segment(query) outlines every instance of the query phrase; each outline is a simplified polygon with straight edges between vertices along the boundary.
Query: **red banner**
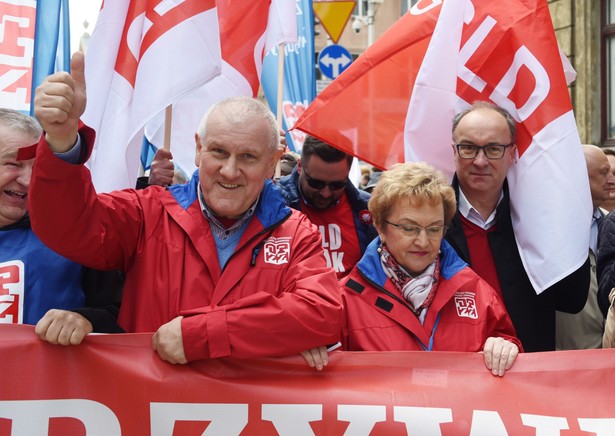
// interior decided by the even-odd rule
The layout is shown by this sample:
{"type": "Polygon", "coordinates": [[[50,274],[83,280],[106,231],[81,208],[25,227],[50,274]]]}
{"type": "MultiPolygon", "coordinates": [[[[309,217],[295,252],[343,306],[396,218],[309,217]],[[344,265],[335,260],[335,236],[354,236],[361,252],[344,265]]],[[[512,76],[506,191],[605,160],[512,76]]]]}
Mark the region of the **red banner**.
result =
{"type": "Polygon", "coordinates": [[[0,435],[195,435],[206,434],[283,435],[312,434],[321,435],[390,434],[447,435],[559,435],[583,434],[614,435],[615,428],[615,349],[522,354],[504,378],[493,377],[485,368],[481,354],[433,352],[333,352],[327,367],[321,372],[308,368],[301,358],[249,360],[216,359],[175,366],[161,361],[150,347],[151,335],[90,335],[81,346],[54,346],[36,339],[31,326],[0,325],[0,351],[4,357],[0,363],[0,435]]]}

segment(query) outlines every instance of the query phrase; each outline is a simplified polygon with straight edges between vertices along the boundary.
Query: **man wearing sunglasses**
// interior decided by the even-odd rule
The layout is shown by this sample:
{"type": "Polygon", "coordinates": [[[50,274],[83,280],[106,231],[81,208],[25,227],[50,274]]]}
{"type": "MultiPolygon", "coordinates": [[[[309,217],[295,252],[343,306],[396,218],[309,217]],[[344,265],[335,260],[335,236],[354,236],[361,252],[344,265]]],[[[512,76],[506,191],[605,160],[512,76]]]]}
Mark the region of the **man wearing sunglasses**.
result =
{"type": "Polygon", "coordinates": [[[453,142],[452,146],[456,168],[453,184],[458,200],[458,209],[447,232],[446,238],[465,261],[469,263],[473,270],[501,293],[517,334],[526,351],[555,351],[555,310],[577,314],[584,306],[588,295],[589,279],[589,260],[580,268],[538,295],[531,284],[520,257],[511,220],[508,186],[506,179],[507,171],[515,160],[516,123],[507,110],[485,102],[479,102],[454,117],[452,130],[453,142]]]}
{"type": "Polygon", "coordinates": [[[348,179],[353,157],[309,135],[302,148],[301,157],[298,164],[290,175],[281,178],[277,185],[281,191],[288,206],[301,211],[318,227],[321,233],[323,247],[328,264],[334,268],[339,278],[344,277],[361,257],[368,244],[376,235],[367,206],[369,194],[356,188],[348,179]]]}

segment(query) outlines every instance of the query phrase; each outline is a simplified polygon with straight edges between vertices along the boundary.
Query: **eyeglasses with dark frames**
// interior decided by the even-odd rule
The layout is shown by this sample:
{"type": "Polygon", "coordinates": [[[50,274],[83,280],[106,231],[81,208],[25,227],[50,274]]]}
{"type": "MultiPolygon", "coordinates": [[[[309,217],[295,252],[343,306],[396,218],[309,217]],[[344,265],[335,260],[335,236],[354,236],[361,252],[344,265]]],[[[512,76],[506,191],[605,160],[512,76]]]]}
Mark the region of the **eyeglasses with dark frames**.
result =
{"type": "Polygon", "coordinates": [[[346,187],[348,179],[328,182],[317,179],[311,178],[305,170],[305,168],[302,168],[302,172],[305,176],[308,185],[312,188],[317,190],[321,190],[328,186],[331,191],[337,191],[342,189],[346,187]]]}
{"type": "Polygon", "coordinates": [[[386,220],[384,222],[396,228],[406,235],[412,238],[418,238],[422,230],[424,230],[428,239],[433,240],[437,240],[443,236],[447,228],[445,225],[434,225],[425,227],[416,225],[402,225],[398,223],[393,223],[386,220]]]}
{"type": "Polygon", "coordinates": [[[515,143],[505,144],[490,144],[483,146],[479,146],[472,144],[457,143],[455,145],[459,156],[464,159],[472,159],[476,158],[481,150],[486,158],[492,160],[496,160],[500,159],[504,156],[506,148],[513,146],[515,143]]]}

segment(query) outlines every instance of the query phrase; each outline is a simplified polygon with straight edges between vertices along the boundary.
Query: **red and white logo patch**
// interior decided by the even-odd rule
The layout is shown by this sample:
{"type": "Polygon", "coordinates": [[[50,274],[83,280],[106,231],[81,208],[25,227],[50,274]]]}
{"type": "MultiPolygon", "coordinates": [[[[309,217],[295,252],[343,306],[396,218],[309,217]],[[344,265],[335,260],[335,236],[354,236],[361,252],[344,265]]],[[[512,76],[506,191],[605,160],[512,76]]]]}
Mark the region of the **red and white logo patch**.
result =
{"type": "Polygon", "coordinates": [[[372,225],[373,223],[373,219],[369,210],[365,209],[359,212],[359,217],[361,222],[366,225],[372,225]]]}
{"type": "Polygon", "coordinates": [[[471,292],[457,292],[454,297],[457,313],[459,317],[467,317],[473,319],[477,319],[478,317],[475,299],[475,293],[471,292]]]}
{"type": "Polygon", "coordinates": [[[277,265],[285,264],[289,262],[290,254],[290,242],[291,238],[289,237],[278,238],[270,237],[264,242],[264,261],[267,263],[277,265]]]}
{"type": "Polygon", "coordinates": [[[21,324],[23,321],[24,282],[24,266],[23,261],[15,260],[6,262],[0,263],[0,323],[11,324],[21,324]]]}

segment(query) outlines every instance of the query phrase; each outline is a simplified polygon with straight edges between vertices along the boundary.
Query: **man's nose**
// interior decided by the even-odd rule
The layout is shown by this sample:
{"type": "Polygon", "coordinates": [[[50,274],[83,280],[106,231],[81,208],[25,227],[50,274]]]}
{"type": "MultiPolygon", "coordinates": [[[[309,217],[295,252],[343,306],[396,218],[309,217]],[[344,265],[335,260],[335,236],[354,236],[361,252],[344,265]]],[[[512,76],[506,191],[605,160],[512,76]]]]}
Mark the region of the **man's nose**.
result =
{"type": "Polygon", "coordinates": [[[231,157],[230,157],[224,161],[220,170],[220,173],[228,177],[233,177],[236,175],[237,171],[237,163],[235,158],[231,157]]]}
{"type": "Polygon", "coordinates": [[[481,166],[489,163],[489,159],[486,156],[484,149],[479,149],[478,153],[474,159],[473,162],[475,164],[481,166]]]}
{"type": "Polygon", "coordinates": [[[21,185],[25,187],[29,187],[30,182],[32,173],[32,165],[24,165],[20,170],[19,174],[16,180],[21,185]]]}
{"type": "Polygon", "coordinates": [[[328,198],[332,196],[333,195],[333,191],[331,190],[329,185],[328,184],[323,187],[323,188],[319,190],[320,195],[323,197],[328,198]]]}

